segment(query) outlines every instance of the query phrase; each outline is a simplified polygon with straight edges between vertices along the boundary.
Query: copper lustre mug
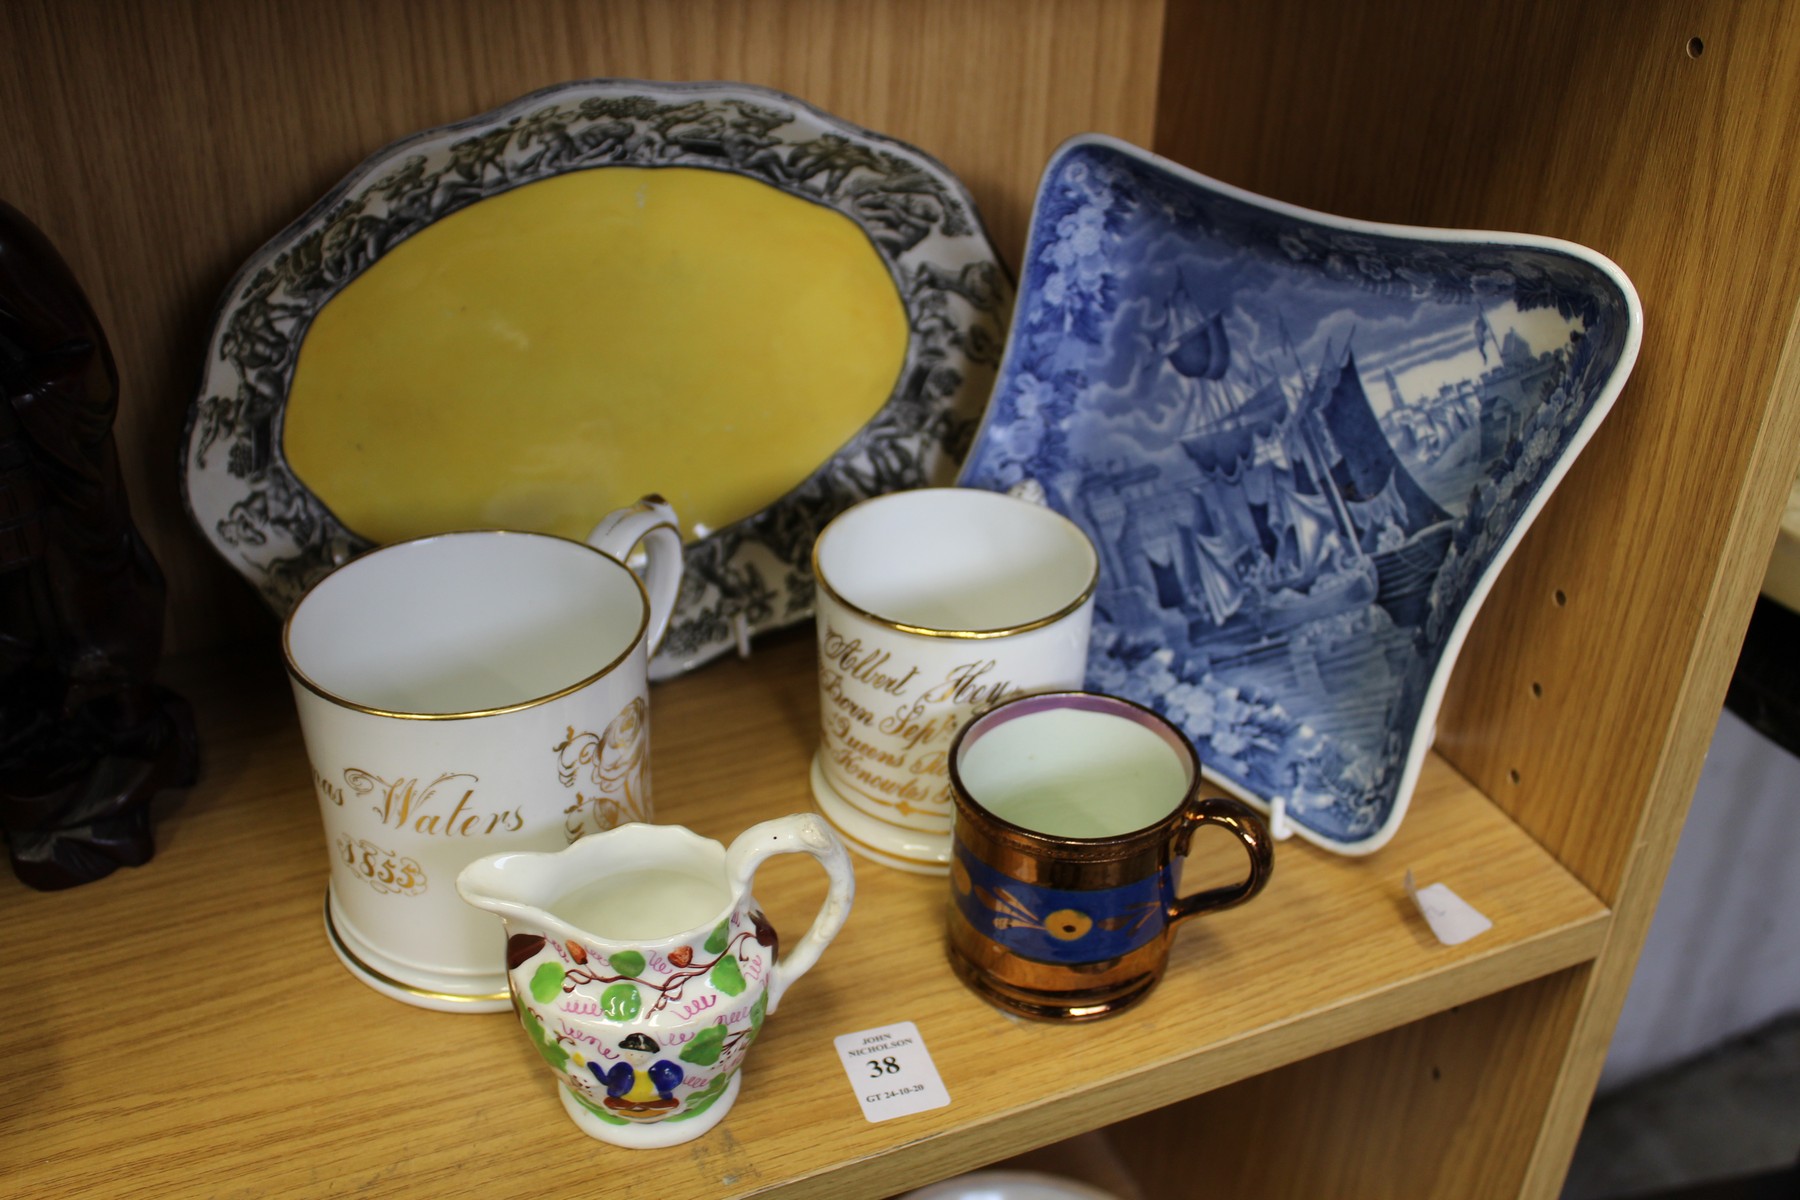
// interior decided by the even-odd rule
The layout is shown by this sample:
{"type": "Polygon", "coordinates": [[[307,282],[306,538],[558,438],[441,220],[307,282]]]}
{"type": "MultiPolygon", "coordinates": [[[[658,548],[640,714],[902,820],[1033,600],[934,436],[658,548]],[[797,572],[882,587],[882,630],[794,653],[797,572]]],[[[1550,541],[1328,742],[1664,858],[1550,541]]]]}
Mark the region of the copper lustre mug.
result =
{"type": "Polygon", "coordinates": [[[1090,693],[1064,692],[1018,698],[965,724],[953,743],[949,763],[955,807],[949,935],[950,960],[959,977],[984,998],[1007,1010],[1037,1018],[1074,1021],[1113,1015],[1145,997],[1164,972],[1177,924],[1193,916],[1245,903],[1263,889],[1272,871],[1272,843],[1261,818],[1237,799],[1199,796],[1200,761],[1185,735],[1158,714],[1128,700],[1090,693]],[[1205,824],[1221,827],[1237,838],[1248,854],[1249,872],[1240,884],[1179,896],[1180,871],[1195,831],[1205,824]]]}

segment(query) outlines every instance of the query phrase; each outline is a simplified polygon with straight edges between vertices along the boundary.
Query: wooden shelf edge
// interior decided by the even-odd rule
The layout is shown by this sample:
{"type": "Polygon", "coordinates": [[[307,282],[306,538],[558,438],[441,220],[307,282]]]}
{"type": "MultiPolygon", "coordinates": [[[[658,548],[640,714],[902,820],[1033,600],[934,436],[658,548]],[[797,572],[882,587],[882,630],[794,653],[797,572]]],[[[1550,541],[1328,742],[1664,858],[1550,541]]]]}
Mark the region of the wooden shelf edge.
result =
{"type": "Polygon", "coordinates": [[[1052,1096],[933,1135],[905,1141],[879,1153],[822,1167],[814,1173],[736,1195],[746,1197],[780,1196],[787,1200],[889,1194],[902,1179],[906,1188],[919,1187],[1259,1075],[1593,960],[1604,944],[1612,917],[1604,910],[1589,919],[1475,965],[1454,970],[1449,979],[1407,979],[1384,991],[1379,1009],[1371,996],[1346,997],[1344,1003],[1313,1013],[1280,1030],[1251,1033],[1082,1090],[1052,1096]]]}

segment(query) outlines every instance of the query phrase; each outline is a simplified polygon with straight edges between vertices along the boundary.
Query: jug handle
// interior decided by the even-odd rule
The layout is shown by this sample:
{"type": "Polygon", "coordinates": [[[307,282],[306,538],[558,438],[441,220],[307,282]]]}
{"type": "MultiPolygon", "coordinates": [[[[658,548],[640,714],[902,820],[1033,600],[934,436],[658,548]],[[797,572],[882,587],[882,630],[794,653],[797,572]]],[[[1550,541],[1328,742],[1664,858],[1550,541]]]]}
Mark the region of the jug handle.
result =
{"type": "Polygon", "coordinates": [[[660,644],[673,611],[683,574],[684,550],[677,516],[672,506],[660,496],[653,494],[603,517],[588,534],[587,544],[624,562],[633,548],[643,541],[647,560],[644,583],[649,602],[647,651],[653,656],[660,644]]]}
{"type": "Polygon", "coordinates": [[[748,895],[751,878],[763,860],[780,853],[807,853],[817,859],[829,877],[828,893],[810,929],[771,969],[766,996],[766,1013],[773,1014],[788,986],[808,971],[847,920],[856,889],[853,870],[845,847],[818,815],[805,813],[765,821],[744,831],[732,844],[726,854],[726,875],[734,895],[748,895]]]}

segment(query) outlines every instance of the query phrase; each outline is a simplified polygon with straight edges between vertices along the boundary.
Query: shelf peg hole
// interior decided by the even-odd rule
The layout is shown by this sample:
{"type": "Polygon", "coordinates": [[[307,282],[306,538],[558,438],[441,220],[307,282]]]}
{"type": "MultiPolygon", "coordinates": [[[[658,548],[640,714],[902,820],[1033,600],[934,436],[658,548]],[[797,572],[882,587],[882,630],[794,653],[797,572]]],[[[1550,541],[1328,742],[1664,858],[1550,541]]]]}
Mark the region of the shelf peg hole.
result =
{"type": "Polygon", "coordinates": [[[1543,695],[1543,687],[1540,682],[1534,681],[1530,685],[1530,693],[1534,699],[1541,699],[1543,695]]]}
{"type": "Polygon", "coordinates": [[[1516,767],[1508,770],[1509,781],[1516,786],[1521,782],[1521,773],[1516,767]]]}
{"type": "Polygon", "coordinates": [[[1704,52],[1705,46],[1702,38],[1698,36],[1692,36],[1686,44],[1686,54],[1693,59],[1698,59],[1704,52]]]}
{"type": "Polygon", "coordinates": [[[1559,607],[1566,606],[1568,598],[1565,591],[1559,588],[1554,591],[1553,596],[1554,603],[1559,607]]]}

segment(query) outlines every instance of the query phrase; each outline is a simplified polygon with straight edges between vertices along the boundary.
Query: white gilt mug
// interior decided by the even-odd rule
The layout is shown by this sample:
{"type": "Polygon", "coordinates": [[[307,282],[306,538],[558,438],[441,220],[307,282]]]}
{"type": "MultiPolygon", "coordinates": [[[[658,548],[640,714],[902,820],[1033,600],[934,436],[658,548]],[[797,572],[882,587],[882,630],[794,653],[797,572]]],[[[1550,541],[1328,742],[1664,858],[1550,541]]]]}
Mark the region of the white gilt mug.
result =
{"type": "Polygon", "coordinates": [[[940,488],[898,492],[863,501],[831,521],[814,547],[822,739],[810,773],[815,802],[853,851],[885,865],[925,874],[945,874],[949,869],[953,812],[947,762],[953,736],[966,720],[1018,695],[1080,688],[1084,678],[1099,560],[1093,545],[1076,524],[1047,507],[984,489],[940,488]]]}
{"type": "Polygon", "coordinates": [[[449,532],[380,547],[339,567],[305,594],[287,619],[282,639],[331,861],[325,918],[330,944],[346,968],[375,989],[405,1002],[446,1011],[499,1011],[509,1007],[501,922],[463,903],[454,887],[457,873],[472,860],[500,851],[554,851],[584,834],[651,817],[647,662],[668,621],[681,575],[682,547],[674,511],[657,496],[603,518],[586,543],[546,534],[504,531],[449,532]],[[622,560],[641,541],[647,558],[647,587],[622,560]]]}

